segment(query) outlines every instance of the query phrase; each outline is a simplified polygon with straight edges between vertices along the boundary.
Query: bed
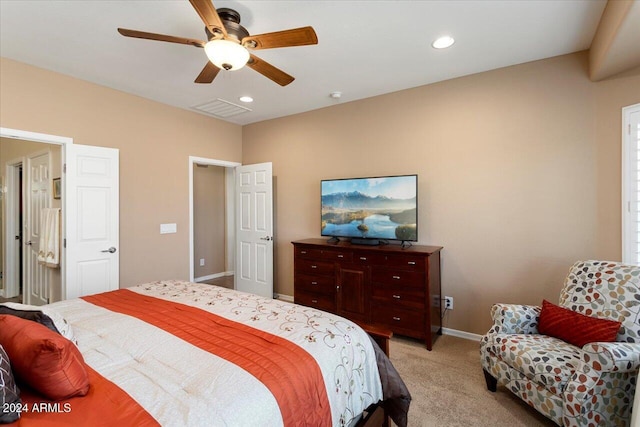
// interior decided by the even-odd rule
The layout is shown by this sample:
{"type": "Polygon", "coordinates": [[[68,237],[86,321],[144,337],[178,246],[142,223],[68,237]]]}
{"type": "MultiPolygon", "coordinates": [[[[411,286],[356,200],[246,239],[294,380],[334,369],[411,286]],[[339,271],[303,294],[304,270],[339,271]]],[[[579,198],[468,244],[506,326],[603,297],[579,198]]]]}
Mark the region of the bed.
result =
{"type": "Polygon", "coordinates": [[[43,317],[26,320],[11,314],[0,315],[0,343],[6,351],[20,389],[20,404],[3,405],[2,411],[17,409],[21,416],[12,426],[98,425],[227,426],[284,425],[347,426],[380,424],[390,416],[398,426],[405,426],[411,396],[388,359],[367,333],[351,321],[319,310],[215,286],[178,281],[158,281],[120,290],[54,303],[40,308],[43,317]],[[40,334],[57,342],[53,348],[55,369],[40,369],[42,347],[23,349],[29,342],[43,340],[40,334]],[[54,381],[53,391],[45,388],[54,381]],[[55,389],[62,382],[62,390],[55,389]]]}

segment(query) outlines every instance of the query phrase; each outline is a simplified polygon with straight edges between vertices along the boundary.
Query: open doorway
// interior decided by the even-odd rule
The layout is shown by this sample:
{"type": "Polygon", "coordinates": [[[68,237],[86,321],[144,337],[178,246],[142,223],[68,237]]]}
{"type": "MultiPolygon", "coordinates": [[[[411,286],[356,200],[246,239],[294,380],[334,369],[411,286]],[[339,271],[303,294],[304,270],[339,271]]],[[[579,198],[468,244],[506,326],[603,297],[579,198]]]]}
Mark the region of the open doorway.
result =
{"type": "Polygon", "coordinates": [[[46,304],[59,296],[62,285],[59,255],[56,265],[45,266],[37,261],[44,231],[41,221],[41,213],[45,210],[57,210],[58,222],[61,216],[62,201],[60,192],[54,192],[55,179],[60,179],[62,166],[62,152],[61,145],[7,138],[0,138],[0,159],[3,193],[0,210],[2,214],[2,235],[0,247],[0,259],[2,282],[0,296],[7,301],[38,305],[46,304]]]}
{"type": "Polygon", "coordinates": [[[233,271],[235,290],[252,293],[268,298],[274,298],[273,285],[274,257],[273,216],[273,178],[271,162],[247,165],[243,165],[239,163],[194,157],[189,157],[189,257],[190,281],[195,281],[194,216],[194,169],[197,165],[224,166],[227,179],[225,200],[226,204],[227,250],[227,262],[234,270],[228,270],[225,274],[233,271]]]}
{"type": "Polygon", "coordinates": [[[195,282],[215,284],[221,286],[234,289],[235,249],[235,168],[239,163],[195,157],[189,157],[190,187],[190,281],[195,282]]]}

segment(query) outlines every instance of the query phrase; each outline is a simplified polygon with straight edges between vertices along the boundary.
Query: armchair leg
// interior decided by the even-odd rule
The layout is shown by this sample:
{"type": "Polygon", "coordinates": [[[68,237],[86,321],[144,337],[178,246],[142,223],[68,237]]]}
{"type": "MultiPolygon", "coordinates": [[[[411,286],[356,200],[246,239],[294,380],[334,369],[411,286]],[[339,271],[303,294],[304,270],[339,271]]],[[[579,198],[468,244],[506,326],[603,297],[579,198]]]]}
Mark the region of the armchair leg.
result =
{"type": "Polygon", "coordinates": [[[492,392],[496,392],[497,388],[497,379],[493,377],[490,373],[483,369],[484,374],[487,387],[488,390],[492,392]]]}

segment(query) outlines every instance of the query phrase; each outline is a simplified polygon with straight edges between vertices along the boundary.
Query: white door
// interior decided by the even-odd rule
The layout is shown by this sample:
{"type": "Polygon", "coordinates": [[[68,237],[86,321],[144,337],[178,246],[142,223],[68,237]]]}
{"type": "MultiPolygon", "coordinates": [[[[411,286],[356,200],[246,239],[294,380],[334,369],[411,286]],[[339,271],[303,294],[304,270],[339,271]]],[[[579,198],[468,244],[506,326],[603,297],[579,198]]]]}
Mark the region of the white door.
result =
{"type": "Polygon", "coordinates": [[[236,168],[236,259],[235,288],[240,291],[248,292],[269,298],[273,298],[273,236],[272,193],[272,163],[259,164],[240,166],[236,168]]]}
{"type": "Polygon", "coordinates": [[[66,171],[63,184],[66,221],[65,235],[67,240],[65,261],[66,269],[66,286],[63,286],[63,299],[73,298],[118,289],[119,285],[119,153],[118,149],[70,144],[66,148],[66,171]]]}
{"type": "Polygon", "coordinates": [[[49,302],[50,288],[50,277],[51,273],[48,268],[38,263],[39,242],[41,231],[41,213],[42,209],[50,207],[50,192],[51,184],[49,151],[30,155],[26,160],[26,165],[23,169],[23,179],[26,184],[26,188],[24,192],[23,241],[23,264],[24,280],[23,285],[24,303],[32,305],[43,305],[49,302]]]}

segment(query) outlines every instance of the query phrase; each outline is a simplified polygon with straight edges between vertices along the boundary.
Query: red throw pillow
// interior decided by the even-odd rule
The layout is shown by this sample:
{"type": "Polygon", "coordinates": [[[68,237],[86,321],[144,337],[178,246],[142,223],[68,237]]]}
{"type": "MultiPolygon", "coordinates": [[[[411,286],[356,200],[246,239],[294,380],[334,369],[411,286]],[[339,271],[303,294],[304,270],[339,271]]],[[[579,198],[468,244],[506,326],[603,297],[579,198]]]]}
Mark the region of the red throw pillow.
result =
{"type": "Polygon", "coordinates": [[[542,305],[542,309],[539,317],[538,330],[542,334],[557,338],[582,348],[585,344],[595,342],[615,342],[622,322],[592,317],[558,306],[543,299],[542,305]]]}
{"type": "Polygon", "coordinates": [[[40,324],[11,315],[0,315],[0,343],[8,355],[17,378],[25,383],[48,399],[57,400],[86,395],[89,389],[89,382],[82,355],[73,343],[59,334],[54,332],[40,324]]]}

